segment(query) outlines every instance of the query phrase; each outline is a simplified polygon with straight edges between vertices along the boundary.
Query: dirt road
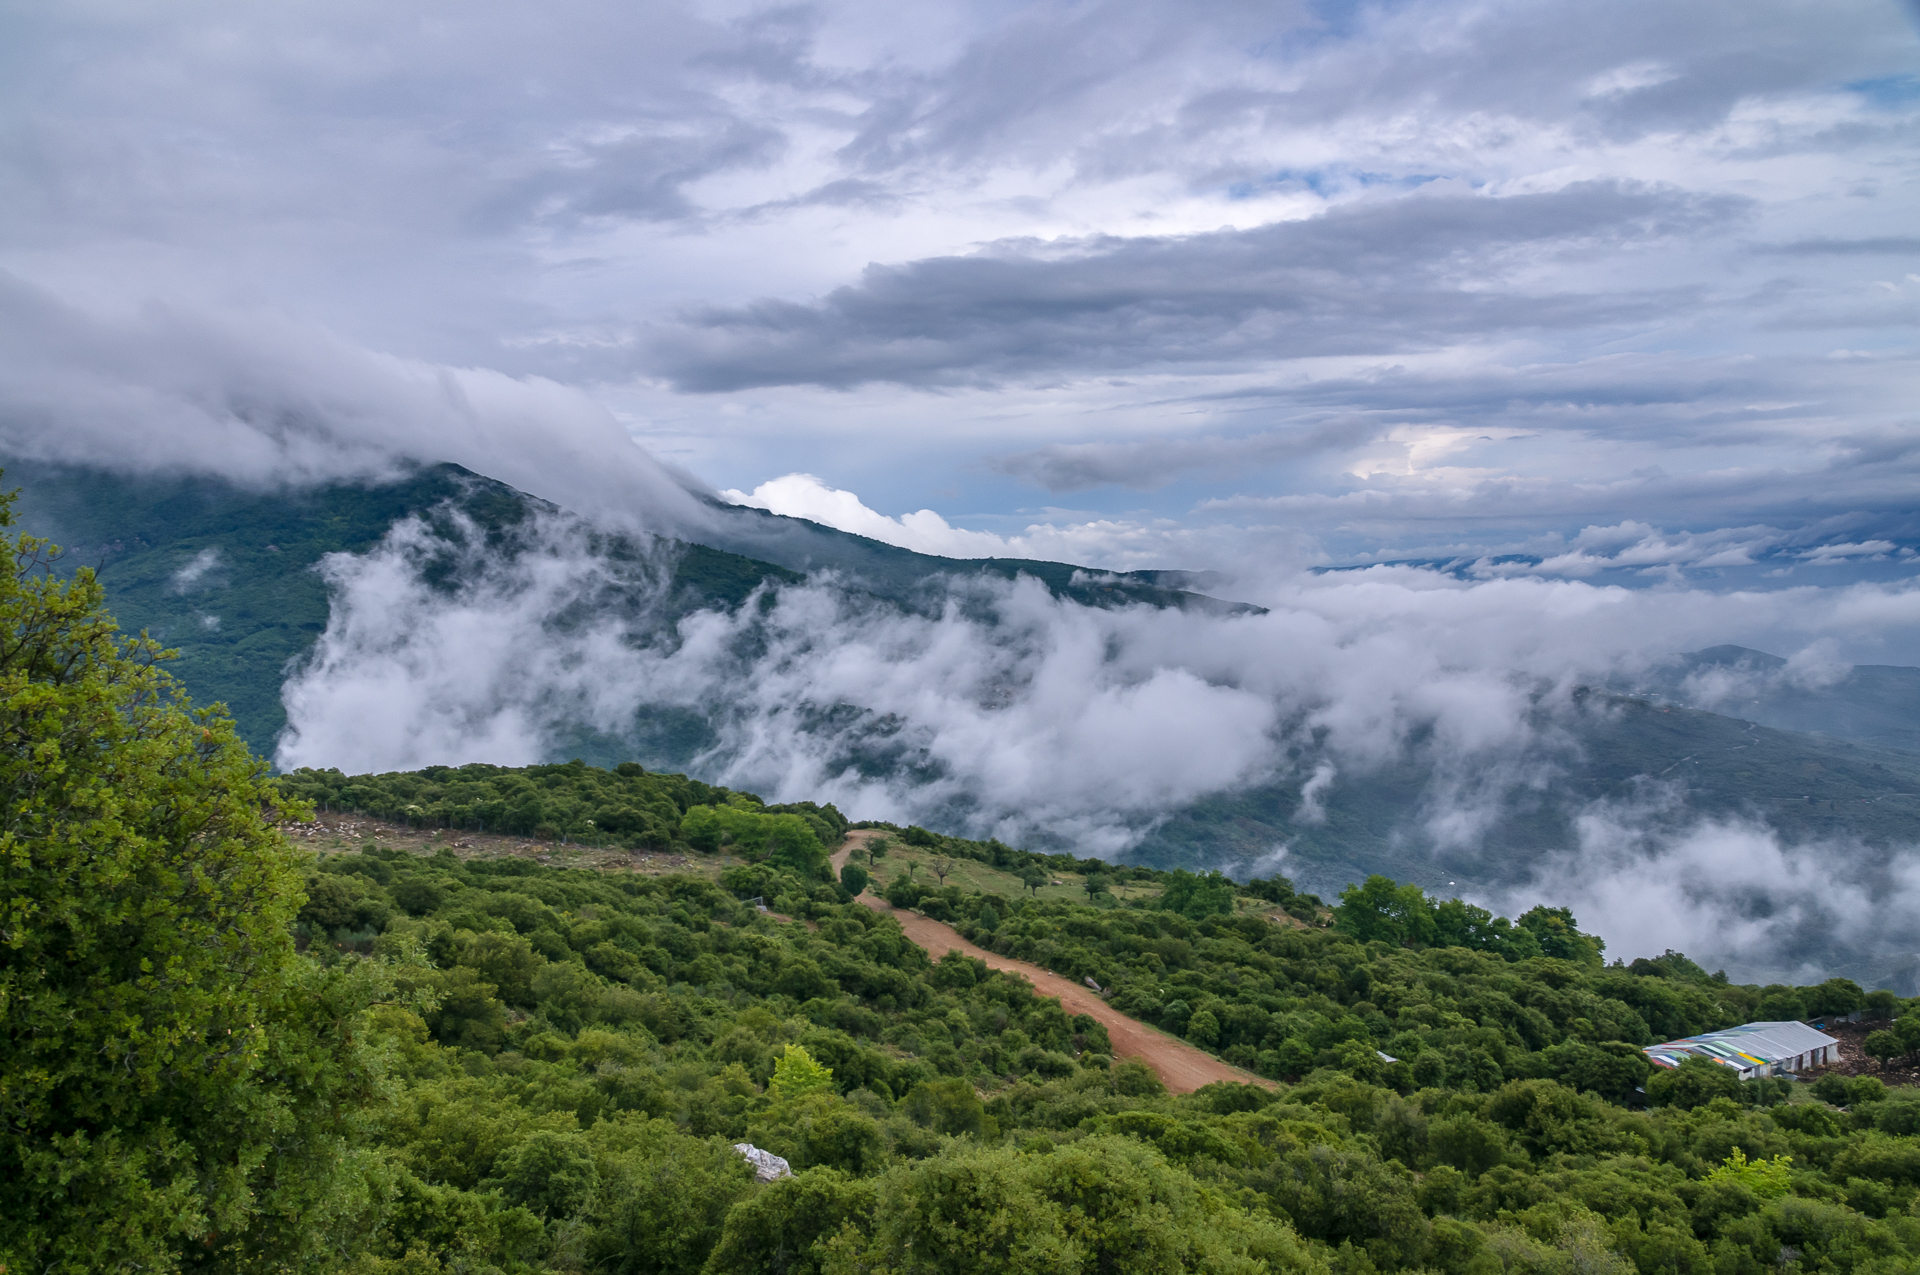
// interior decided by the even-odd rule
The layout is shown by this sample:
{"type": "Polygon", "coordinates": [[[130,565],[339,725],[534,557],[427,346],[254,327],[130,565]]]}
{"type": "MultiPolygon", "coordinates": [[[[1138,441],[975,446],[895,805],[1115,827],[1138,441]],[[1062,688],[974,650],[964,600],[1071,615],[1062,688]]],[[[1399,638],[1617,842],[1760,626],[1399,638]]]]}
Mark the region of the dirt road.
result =
{"type": "MultiPolygon", "coordinates": [[[[1093,990],[1031,964],[994,953],[969,942],[953,928],[911,911],[896,909],[871,893],[863,893],[857,901],[873,910],[894,916],[908,937],[938,959],[953,950],[983,961],[991,968],[1021,974],[1044,997],[1057,999],[1068,1014],[1086,1014],[1105,1026],[1118,1058],[1140,1058],[1154,1068],[1170,1091],[1183,1094],[1220,1080],[1274,1087],[1271,1082],[1230,1065],[1206,1052],[1115,1011],[1093,990]]],[[[856,829],[832,859],[836,876],[861,841],[880,833],[856,829]]]]}

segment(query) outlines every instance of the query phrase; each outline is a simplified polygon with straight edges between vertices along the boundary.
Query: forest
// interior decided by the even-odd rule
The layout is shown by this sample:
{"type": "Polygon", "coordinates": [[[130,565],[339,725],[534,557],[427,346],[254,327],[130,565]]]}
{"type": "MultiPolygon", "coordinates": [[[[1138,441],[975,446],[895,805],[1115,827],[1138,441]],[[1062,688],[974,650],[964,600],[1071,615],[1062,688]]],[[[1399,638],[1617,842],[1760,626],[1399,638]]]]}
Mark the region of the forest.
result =
{"type": "Polygon", "coordinates": [[[864,860],[834,875],[826,858],[854,825],[830,805],[785,805],[632,766],[453,767],[382,776],[268,772],[223,713],[190,704],[152,644],[118,634],[90,572],[44,572],[45,545],[24,537],[0,567],[0,1266],[15,1271],[819,1273],[1615,1273],[1908,1272],[1920,1267],[1920,1094],[1869,1076],[1747,1082],[1705,1060],[1655,1073],[1641,1045],[1754,1018],[1860,1014],[1888,1020],[1882,1039],[1920,1043],[1920,1006],[1835,979],[1810,987],[1740,985],[1677,954],[1611,954],[1564,909],[1540,908],[1511,920],[1377,876],[1325,903],[1288,884],[1111,864],[867,823],[864,860]],[[919,948],[868,893],[953,925],[975,943],[1099,985],[1112,1006],[1263,1078],[1173,1095],[1145,1063],[1116,1057],[1106,1029],[976,959],[919,948]],[[552,843],[672,848],[690,867],[661,874],[457,853],[469,822],[552,843]],[[376,813],[406,835],[351,849],[296,847],[285,834],[327,809],[376,813]],[[783,1156],[792,1172],[763,1181],[737,1144],[783,1156]],[[1010,888],[967,889],[964,863],[1010,888]]]}

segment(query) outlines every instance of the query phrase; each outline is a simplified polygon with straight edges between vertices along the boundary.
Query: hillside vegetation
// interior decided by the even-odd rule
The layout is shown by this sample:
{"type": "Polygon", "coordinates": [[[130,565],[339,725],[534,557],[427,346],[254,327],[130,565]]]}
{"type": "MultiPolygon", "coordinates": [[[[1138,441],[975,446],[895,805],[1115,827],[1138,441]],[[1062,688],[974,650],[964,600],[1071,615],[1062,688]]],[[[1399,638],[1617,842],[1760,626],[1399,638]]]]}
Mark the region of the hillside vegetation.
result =
{"type": "MultiPolygon", "coordinates": [[[[26,483],[21,514],[29,528],[68,547],[71,562],[92,565],[116,614],[130,631],[144,631],[181,654],[173,671],[201,703],[225,702],[250,748],[270,757],[286,720],[280,689],[289,669],[309,653],[330,619],[327,584],[316,568],[328,553],[364,554],[405,518],[423,518],[452,549],[462,547],[471,527],[499,561],[525,551],[525,534],[538,518],[560,519],[598,556],[608,587],[597,603],[625,619],[659,631],[696,609],[737,607],[762,584],[792,584],[807,570],[833,568],[858,587],[902,604],[944,573],[1040,578],[1054,593],[1096,606],[1141,603],[1231,611],[1237,608],[1186,591],[1182,573],[1140,572],[1087,579],[1084,569],[1068,564],[1017,560],[956,560],[931,557],[800,520],[726,506],[715,509],[714,547],[675,539],[610,535],[591,530],[551,503],[453,464],[430,465],[388,481],[333,484],[309,490],[254,490],[214,478],[133,476],[97,469],[8,460],[8,473],[26,483]],[[664,590],[653,587],[662,563],[668,568],[664,590]]],[[[702,722],[657,713],[617,747],[588,733],[562,742],[567,750],[618,761],[634,751],[682,763],[708,741],[702,722]]]]}
{"type": "Polygon", "coordinates": [[[1705,1060],[1654,1074],[1637,1045],[1750,1017],[1865,1012],[1894,1020],[1866,1042],[1887,1057],[1920,1050],[1920,1008],[1836,979],[1812,988],[1738,986],[1674,953],[1614,963],[1567,911],[1541,907],[1513,921],[1376,876],[1326,905],[1277,878],[1238,886],[1219,875],[1127,868],[869,824],[866,861],[832,877],[826,853],[849,826],[832,806],[782,805],[631,766],[460,767],[371,777],[309,771],[273,780],[220,712],[193,710],[148,643],[117,638],[91,571],[49,572],[43,544],[23,539],[0,569],[0,1269],[45,1272],[628,1273],[812,1275],[1259,1275],[1910,1272],[1920,1264],[1920,1094],[1865,1077],[1747,1082],[1705,1060]],[[869,880],[898,905],[945,917],[979,943],[1102,983],[1114,1005],[1275,1079],[1170,1096],[1148,1065],[1115,1057],[1107,1030],[975,959],[921,950],[890,915],[854,901],[869,880]],[[720,859],[714,879],[547,867],[521,857],[462,858],[448,845],[465,821],[720,859]],[[278,831],[324,801],[411,822],[432,851],[302,855],[278,831]],[[758,1175],[739,1143],[786,1158],[791,1173],[758,1175]],[[964,862],[1021,892],[967,889],[964,862]],[[1069,872],[1080,896],[1041,897],[1069,872]]]}
{"type": "MultiPolygon", "coordinates": [[[[940,610],[950,576],[1034,577],[1059,597],[1086,605],[1234,609],[1187,591],[1210,582],[1176,572],[1090,573],[1066,563],[936,558],[756,509],[716,508],[708,545],[601,535],[540,499],[453,465],[432,466],[385,483],[341,484],[305,491],[254,491],[207,479],[132,477],[85,469],[17,464],[29,525],[65,538],[75,561],[98,565],[106,596],[125,625],[181,652],[172,669],[200,703],[226,702],[250,748],[270,756],[286,723],[280,688],[331,620],[326,581],[314,568],[330,553],[367,554],[404,518],[422,518],[457,561],[506,564],[536,544],[533,526],[554,518],[597,560],[591,620],[617,620],[632,641],[673,646],[676,622],[700,608],[735,609],[758,588],[788,586],[818,568],[873,607],[940,610]]],[[[1417,731],[1395,762],[1369,770],[1340,761],[1334,782],[1318,795],[1325,818],[1299,820],[1302,781],[1323,759],[1304,747],[1278,776],[1142,816],[1144,837],[1128,857],[1151,866],[1252,865],[1285,843],[1288,872],[1306,888],[1326,895],[1375,872],[1434,890],[1488,888],[1522,881],[1542,855],[1578,845],[1577,820],[1600,802],[1652,807],[1644,818],[1680,828],[1703,819],[1762,821],[1791,843],[1861,842],[1863,874],[1920,834],[1920,754],[1892,747],[1920,670],[1860,669],[1831,687],[1773,694],[1793,711],[1768,720],[1859,735],[1858,741],[1778,729],[1598,689],[1535,711],[1540,749],[1505,787],[1474,799],[1494,814],[1469,846],[1434,844],[1431,816],[1454,800],[1460,778],[1417,731]]],[[[683,770],[720,741],[725,708],[652,704],[607,733],[564,725],[553,730],[550,758],[683,770]]],[[[905,780],[893,729],[878,721],[870,739],[840,760],[873,776],[905,780]]],[[[1836,968],[1860,956],[1840,935],[1807,959],[1836,968]]],[[[921,816],[958,828],[971,812],[963,805],[921,816]]],[[[1475,762],[1475,782],[1498,783],[1499,758],[1475,762]]],[[[572,613],[552,618],[555,637],[587,617],[572,613]]],[[[432,583],[457,588],[458,570],[432,583]]],[[[1672,679],[1648,689],[1680,692],[1672,679]]]]}
{"type": "Polygon", "coordinates": [[[923,891],[918,901],[999,950],[1113,982],[1115,1004],[1292,1082],[1276,1092],[1231,1085],[1168,1098],[1149,1070],[1111,1058],[1098,1023],[1069,1018],[1019,981],[957,956],[935,962],[831,882],[771,862],[737,864],[712,883],[544,868],[520,859],[463,861],[446,851],[327,856],[311,865],[298,926],[312,959],[332,968],[384,962],[402,1004],[373,1010],[396,1088],[369,1123],[367,1151],[390,1177],[334,1220],[328,1243],[367,1269],[1096,1271],[1245,1270],[1775,1270],[1788,1249],[1803,1270],[1906,1271],[1920,1256],[1920,1222],[1908,1217],[1920,1172],[1920,1097],[1863,1080],[1819,1087],[1740,1082],[1715,1066],[1650,1077],[1635,1044],[1763,1015],[1850,1011],[1865,1000],[1857,987],[1743,988],[1672,955],[1615,966],[1561,913],[1511,927],[1381,881],[1349,893],[1326,930],[1280,926],[1193,887],[1136,907],[923,891]],[[727,1145],[742,1140],[787,1157],[797,1176],[758,1186],[727,1145]],[[759,895],[794,924],[741,905],[759,895]]]}

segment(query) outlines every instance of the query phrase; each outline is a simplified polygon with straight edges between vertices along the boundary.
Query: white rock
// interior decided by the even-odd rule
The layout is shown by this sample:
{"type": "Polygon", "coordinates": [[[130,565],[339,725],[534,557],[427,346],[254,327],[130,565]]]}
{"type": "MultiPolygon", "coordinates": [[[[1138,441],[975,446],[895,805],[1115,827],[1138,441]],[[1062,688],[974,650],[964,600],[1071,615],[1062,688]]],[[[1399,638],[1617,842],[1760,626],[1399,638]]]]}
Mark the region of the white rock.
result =
{"type": "Polygon", "coordinates": [[[754,1166],[756,1181],[769,1182],[792,1176],[788,1160],[749,1144],[734,1144],[734,1149],[754,1166]]]}

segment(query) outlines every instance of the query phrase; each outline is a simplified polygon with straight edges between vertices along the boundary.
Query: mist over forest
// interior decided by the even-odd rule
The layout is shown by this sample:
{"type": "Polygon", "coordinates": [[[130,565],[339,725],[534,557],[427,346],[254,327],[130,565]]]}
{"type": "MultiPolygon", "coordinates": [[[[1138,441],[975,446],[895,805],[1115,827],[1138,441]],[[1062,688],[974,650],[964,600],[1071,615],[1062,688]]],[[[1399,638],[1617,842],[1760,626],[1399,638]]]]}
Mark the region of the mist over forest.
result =
{"type": "Polygon", "coordinates": [[[1840,618],[1900,597],[1873,580],[1829,592],[1660,590],[1399,565],[1258,579],[919,555],[808,522],[709,502],[681,538],[578,514],[459,468],[277,493],[222,480],[136,478],[27,462],[25,510],[95,560],[128,620],[185,651],[178,671],[195,692],[233,704],[255,747],[280,765],[378,773],[439,765],[636,760],[783,801],[822,800],[865,816],[1125,863],[1290,878],[1329,897],[1376,871],[1517,913],[1542,900],[1571,905],[1618,948],[1685,951],[1752,977],[1906,977],[1920,764],[1901,706],[1913,704],[1920,674],[1894,665],[1857,669],[1834,656],[1840,618]],[[1730,632],[1800,640],[1794,659],[1710,643],[1730,632]]]}
{"type": "Polygon", "coordinates": [[[82,2],[0,13],[0,724],[0,1270],[337,1271],[350,1275],[1083,1273],[1891,1275],[1920,1263],[1920,264],[1920,0],[1378,0],[919,0],[567,0],[121,7],[82,2]]]}

